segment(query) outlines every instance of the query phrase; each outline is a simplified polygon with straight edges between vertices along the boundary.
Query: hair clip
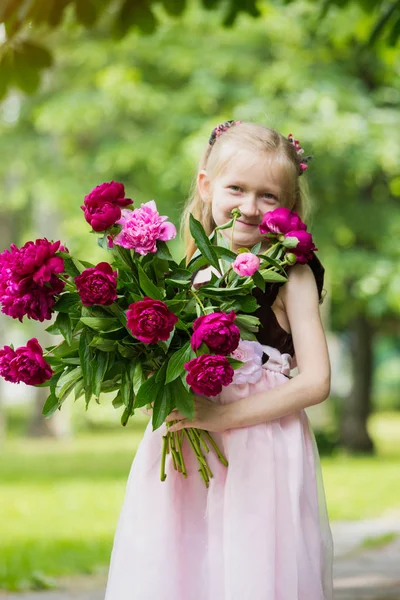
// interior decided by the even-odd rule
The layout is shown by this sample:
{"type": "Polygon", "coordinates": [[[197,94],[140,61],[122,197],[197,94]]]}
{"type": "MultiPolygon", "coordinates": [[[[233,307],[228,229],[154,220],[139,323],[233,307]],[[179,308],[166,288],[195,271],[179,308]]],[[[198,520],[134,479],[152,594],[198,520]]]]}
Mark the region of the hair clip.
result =
{"type": "Polygon", "coordinates": [[[235,125],[240,124],[243,122],[239,120],[235,121],[236,120],[228,120],[221,124],[220,124],[214,128],[210,136],[209,140],[209,144],[212,145],[214,144],[216,140],[222,133],[226,131],[231,127],[235,125]]]}
{"type": "Polygon", "coordinates": [[[308,156],[303,158],[304,151],[299,142],[299,140],[293,138],[293,134],[291,132],[288,136],[288,140],[294,147],[297,154],[299,158],[299,175],[302,175],[304,171],[308,168],[308,164],[307,164],[312,158],[312,156],[308,156]]]}

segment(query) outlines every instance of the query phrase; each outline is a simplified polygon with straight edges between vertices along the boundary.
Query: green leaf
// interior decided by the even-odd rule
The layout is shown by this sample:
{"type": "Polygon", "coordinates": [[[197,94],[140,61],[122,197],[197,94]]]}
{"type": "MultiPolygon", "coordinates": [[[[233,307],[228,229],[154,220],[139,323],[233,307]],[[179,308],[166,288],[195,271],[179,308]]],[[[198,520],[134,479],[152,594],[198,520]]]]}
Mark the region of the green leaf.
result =
{"type": "Polygon", "coordinates": [[[156,380],[156,374],[148,379],[141,385],[135,398],[134,405],[135,408],[139,408],[144,406],[154,401],[155,397],[163,391],[164,385],[164,381],[158,382],[156,380]]]}
{"type": "Polygon", "coordinates": [[[85,325],[96,331],[103,332],[109,332],[116,331],[123,328],[123,326],[120,321],[114,318],[110,317],[81,317],[81,322],[85,325]]]}
{"type": "Polygon", "coordinates": [[[76,293],[63,293],[60,297],[56,303],[53,308],[57,312],[63,312],[68,313],[72,310],[80,305],[81,301],[79,295],[76,293]]]}
{"type": "Polygon", "coordinates": [[[203,295],[209,297],[223,298],[224,296],[245,295],[250,294],[250,289],[248,284],[242,286],[233,288],[222,288],[210,287],[206,285],[201,286],[200,290],[198,291],[199,295],[203,295]]]}
{"type": "Polygon", "coordinates": [[[238,300],[240,305],[240,310],[246,313],[254,313],[257,309],[259,306],[255,297],[251,295],[248,296],[242,297],[241,296],[238,300]]]}
{"type": "Polygon", "coordinates": [[[80,273],[79,269],[76,267],[70,255],[66,253],[60,253],[60,252],[56,254],[59,256],[61,255],[64,259],[64,269],[66,273],[70,276],[74,278],[78,276],[80,273]]]}
{"type": "Polygon", "coordinates": [[[220,268],[217,255],[208,237],[205,232],[203,227],[200,222],[196,219],[190,213],[189,225],[191,234],[193,237],[197,246],[201,252],[206,258],[209,264],[213,265],[220,272],[220,268]]]}
{"type": "Polygon", "coordinates": [[[266,262],[270,265],[275,267],[276,268],[280,271],[284,270],[283,269],[283,268],[279,262],[273,258],[262,254],[258,254],[257,256],[262,260],[261,264],[261,268],[264,268],[264,262],[266,262]]]}
{"type": "Polygon", "coordinates": [[[94,375],[93,380],[93,391],[94,395],[98,398],[100,396],[101,388],[102,383],[108,367],[109,359],[109,354],[102,352],[98,352],[96,357],[95,368],[93,375],[94,375]]]}
{"type": "Polygon", "coordinates": [[[179,288],[186,289],[191,287],[192,283],[191,281],[180,280],[170,279],[172,278],[167,278],[166,280],[165,278],[165,283],[173,287],[177,287],[179,288]]]}
{"type": "Polygon", "coordinates": [[[93,377],[91,364],[93,353],[89,345],[92,338],[92,334],[86,331],[81,334],[80,338],[79,349],[79,354],[81,362],[82,373],[85,389],[86,409],[92,396],[92,377],[93,377]]]}
{"type": "Polygon", "coordinates": [[[160,300],[164,299],[160,289],[155,285],[144,271],[140,263],[137,263],[140,286],[143,292],[152,299],[160,300]]]}
{"type": "Polygon", "coordinates": [[[58,399],[60,404],[62,403],[71,392],[75,386],[78,381],[83,377],[81,367],[78,367],[71,370],[68,369],[62,374],[57,383],[56,388],[56,395],[58,399]]]}
{"type": "Polygon", "coordinates": [[[112,406],[113,404],[114,408],[118,408],[124,405],[124,402],[122,396],[121,390],[119,390],[117,394],[112,401],[112,406]]]}
{"type": "Polygon", "coordinates": [[[269,282],[285,282],[289,279],[287,277],[273,271],[262,271],[261,274],[263,278],[264,281],[269,282]]]}
{"type": "Polygon", "coordinates": [[[251,253],[257,255],[260,251],[262,244],[263,243],[259,242],[258,243],[254,245],[251,249],[251,253]]]}
{"type": "Polygon", "coordinates": [[[132,377],[133,390],[135,395],[136,396],[141,386],[146,380],[145,378],[140,360],[137,360],[134,365],[134,369],[132,377]]]}
{"type": "Polygon", "coordinates": [[[118,342],[117,345],[118,351],[121,356],[125,358],[134,358],[138,356],[138,350],[134,347],[136,346],[130,346],[124,345],[118,342]]]}
{"type": "Polygon", "coordinates": [[[256,286],[264,292],[266,287],[265,282],[262,276],[259,271],[257,271],[253,274],[252,279],[253,281],[256,286]]]}
{"type": "Polygon", "coordinates": [[[183,386],[186,390],[186,391],[191,393],[190,386],[186,380],[187,372],[185,369],[185,372],[181,374],[180,379],[183,386]]]}
{"type": "Polygon", "coordinates": [[[81,397],[85,392],[85,388],[84,384],[83,379],[80,379],[76,384],[74,389],[75,401],[81,397]]]}
{"type": "Polygon", "coordinates": [[[213,248],[218,257],[219,258],[227,261],[231,264],[237,258],[237,254],[229,249],[219,246],[214,246],[213,248]]]}
{"type": "Polygon", "coordinates": [[[84,265],[83,262],[82,262],[77,259],[73,257],[71,257],[74,265],[78,270],[81,274],[85,269],[89,267],[89,266],[92,267],[94,266],[89,263],[86,263],[87,266],[84,265]]]}
{"type": "Polygon", "coordinates": [[[58,327],[57,327],[54,322],[53,324],[46,328],[45,331],[51,334],[52,335],[60,335],[61,333],[58,327]]]}
{"type": "Polygon", "coordinates": [[[174,398],[171,385],[163,385],[162,392],[155,397],[153,406],[152,421],[153,431],[159,428],[164,422],[167,416],[168,416],[175,406],[174,403],[174,398]]]}
{"type": "Polygon", "coordinates": [[[118,344],[118,340],[108,339],[105,338],[100,336],[95,336],[91,342],[90,341],[90,346],[98,349],[104,352],[112,352],[116,350],[118,344]]]}
{"type": "Polygon", "coordinates": [[[60,405],[60,403],[57,397],[54,392],[55,391],[52,391],[46,400],[42,409],[42,413],[47,420],[57,409],[60,405]]]}
{"type": "Polygon", "coordinates": [[[157,240],[157,251],[156,256],[157,256],[162,259],[169,261],[174,261],[174,260],[169,250],[167,243],[163,241],[159,240],[157,240]]]}
{"type": "Polygon", "coordinates": [[[64,337],[68,345],[71,345],[72,337],[72,324],[70,316],[71,315],[61,312],[58,315],[54,324],[59,330],[64,337]]]}
{"type": "Polygon", "coordinates": [[[128,406],[126,406],[123,413],[121,417],[121,422],[122,426],[126,426],[129,419],[132,414],[134,414],[133,395],[132,396],[129,402],[128,406]]]}
{"type": "Polygon", "coordinates": [[[172,385],[172,391],[175,401],[176,407],[187,419],[193,420],[195,412],[194,407],[194,395],[190,390],[189,385],[187,389],[180,378],[173,381],[172,385]]]}
{"type": "Polygon", "coordinates": [[[133,390],[132,383],[129,376],[129,371],[127,368],[122,375],[121,390],[121,394],[123,402],[126,407],[130,406],[131,400],[133,403],[134,395],[133,390]]]}
{"type": "Polygon", "coordinates": [[[260,322],[258,318],[250,315],[237,315],[235,320],[235,324],[237,324],[241,331],[257,332],[260,326],[260,322]]]}
{"type": "Polygon", "coordinates": [[[166,376],[166,382],[167,384],[173,381],[180,376],[180,375],[184,370],[184,363],[188,362],[195,354],[192,349],[189,341],[172,355],[168,362],[166,376]]]}
{"type": "Polygon", "coordinates": [[[170,345],[175,333],[175,327],[174,327],[169,336],[168,340],[164,341],[162,340],[157,343],[158,346],[162,348],[165,354],[167,353],[170,345]]]}
{"type": "Polygon", "coordinates": [[[233,369],[236,369],[240,368],[243,364],[246,364],[242,361],[238,360],[231,357],[227,357],[228,362],[229,362],[233,369]]]}

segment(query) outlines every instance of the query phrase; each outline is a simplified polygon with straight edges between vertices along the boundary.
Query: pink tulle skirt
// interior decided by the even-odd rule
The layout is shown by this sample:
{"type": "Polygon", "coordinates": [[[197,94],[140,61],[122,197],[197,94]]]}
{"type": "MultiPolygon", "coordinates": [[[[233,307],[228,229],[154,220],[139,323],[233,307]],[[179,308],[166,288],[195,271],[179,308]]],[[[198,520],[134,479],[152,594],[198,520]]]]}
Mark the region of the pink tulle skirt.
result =
{"type": "MultiPolygon", "coordinates": [[[[326,506],[318,452],[307,414],[302,410],[294,414],[255,426],[238,428],[212,434],[229,463],[228,469],[220,463],[212,449],[206,457],[214,475],[207,490],[198,470],[197,461],[186,438],[182,445],[188,476],[187,480],[174,470],[171,456],[167,454],[166,481],[160,482],[160,461],[165,424],[153,433],[150,420],[133,461],[113,545],[105,600],[332,600],[332,571],[333,547],[326,506]]],[[[218,398],[218,402],[233,402],[250,394],[271,389],[286,382],[290,367],[290,357],[264,345],[271,359],[262,366],[262,375],[257,383],[230,384],[218,398]]]]}

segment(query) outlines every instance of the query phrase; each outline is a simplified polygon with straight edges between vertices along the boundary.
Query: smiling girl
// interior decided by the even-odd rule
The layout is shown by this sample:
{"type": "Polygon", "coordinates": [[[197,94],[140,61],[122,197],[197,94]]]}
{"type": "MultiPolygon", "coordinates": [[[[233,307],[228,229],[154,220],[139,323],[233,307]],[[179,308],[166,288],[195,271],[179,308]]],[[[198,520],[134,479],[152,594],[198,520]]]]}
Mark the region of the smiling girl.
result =
{"type": "MultiPolygon", "coordinates": [[[[317,446],[305,410],[309,406],[323,402],[330,392],[330,361],[319,311],[325,270],[312,250],[306,261],[299,253],[297,263],[288,268],[288,282],[267,284],[265,293],[256,287],[253,291],[259,305],[256,314],[262,323],[255,342],[239,345],[240,359],[247,363],[247,377],[231,384],[212,400],[195,394],[195,417],[191,422],[176,410],[167,417],[170,432],[192,426],[210,431],[229,462],[227,470],[212,453],[206,457],[214,475],[207,489],[197,472],[196,458],[189,447],[182,446],[189,475],[185,481],[171,464],[167,465],[168,480],[160,485],[159,465],[165,425],[153,432],[149,423],[132,465],[112,553],[106,600],[312,600],[332,600],[332,539],[327,514],[317,446]],[[291,378],[290,372],[297,365],[299,374],[291,378]],[[254,377],[259,363],[259,378],[254,377]]],[[[208,234],[216,227],[230,220],[232,208],[239,207],[241,214],[233,230],[233,250],[252,247],[260,241],[266,249],[266,239],[259,229],[268,213],[280,208],[275,225],[284,228],[306,217],[306,201],[301,177],[308,165],[298,141],[258,124],[229,121],[215,127],[201,158],[193,193],[185,208],[183,222],[188,261],[196,250],[188,225],[190,212],[200,221],[208,234]]],[[[198,286],[210,279],[210,268],[197,272],[193,285],[198,286]]],[[[230,240],[231,230],[221,230],[230,240]]]]}

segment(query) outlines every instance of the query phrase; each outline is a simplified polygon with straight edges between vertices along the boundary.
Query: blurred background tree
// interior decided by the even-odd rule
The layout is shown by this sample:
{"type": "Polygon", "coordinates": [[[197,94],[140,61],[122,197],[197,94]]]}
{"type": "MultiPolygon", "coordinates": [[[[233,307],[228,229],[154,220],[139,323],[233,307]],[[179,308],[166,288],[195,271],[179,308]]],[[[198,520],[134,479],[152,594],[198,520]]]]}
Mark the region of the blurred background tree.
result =
{"type": "MultiPolygon", "coordinates": [[[[316,408],[328,413],[328,421],[314,414],[331,519],[351,519],[377,516],[399,506],[399,446],[400,372],[399,316],[400,312],[400,91],[399,2],[341,1],[169,0],[1,0],[0,11],[0,250],[39,237],[61,239],[75,255],[95,262],[105,259],[79,209],[85,195],[97,184],[112,179],[122,181],[135,206],[154,198],[161,214],[168,214],[177,225],[195,174],[197,162],[213,126],[229,118],[258,121],[287,134],[292,132],[313,159],[304,179],[309,181],[313,210],[310,226],[326,273],[326,298],[321,307],[332,358],[333,373],[331,398],[316,408]],[[348,452],[374,454],[378,456],[349,456],[348,452]],[[346,450],[334,448],[337,438],[346,450]]],[[[0,588],[15,589],[49,587],[48,576],[95,573],[108,566],[113,534],[126,484],[126,476],[147,420],[140,412],[124,430],[107,396],[85,413],[83,405],[70,399],[46,422],[41,415],[43,389],[0,384],[0,403],[6,399],[9,426],[0,464],[2,540],[0,546],[0,588]],[[25,436],[51,435],[66,441],[58,444],[25,436]]],[[[36,335],[44,346],[49,344],[44,324],[27,321],[22,325],[0,313],[0,344],[21,344],[36,335]]],[[[174,252],[179,255],[183,250],[180,239],[175,240],[174,252]]]]}

